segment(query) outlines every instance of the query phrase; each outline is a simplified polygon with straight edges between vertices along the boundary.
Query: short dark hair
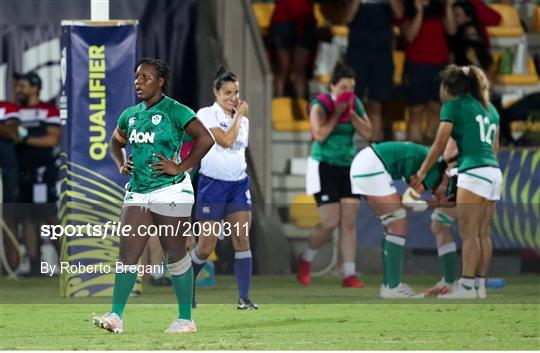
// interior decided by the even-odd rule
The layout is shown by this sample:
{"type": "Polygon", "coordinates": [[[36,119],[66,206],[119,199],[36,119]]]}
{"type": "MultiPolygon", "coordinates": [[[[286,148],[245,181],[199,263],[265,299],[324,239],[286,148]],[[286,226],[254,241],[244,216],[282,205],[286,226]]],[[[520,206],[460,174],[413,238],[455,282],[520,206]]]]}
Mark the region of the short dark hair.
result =
{"type": "Polygon", "coordinates": [[[42,86],[42,82],[40,77],[36,72],[32,71],[29,72],[25,74],[17,73],[14,74],[14,78],[16,81],[20,80],[24,80],[28,81],[31,86],[38,87],[38,90],[41,90],[42,86]]]}
{"type": "Polygon", "coordinates": [[[237,76],[232,72],[228,70],[222,65],[217,70],[213,85],[216,90],[219,90],[222,86],[224,82],[237,82],[238,80],[237,76]]]}
{"type": "Polygon", "coordinates": [[[163,61],[159,59],[145,58],[141,58],[137,63],[134,70],[135,72],[139,66],[143,64],[147,64],[151,65],[159,78],[163,78],[164,82],[162,88],[162,92],[166,94],[169,87],[168,87],[170,75],[170,71],[168,65],[163,61]]]}
{"type": "Polygon", "coordinates": [[[355,79],[355,74],[354,70],[343,63],[341,62],[337,62],[333,70],[330,82],[333,85],[337,84],[341,79],[346,78],[355,79]]]}

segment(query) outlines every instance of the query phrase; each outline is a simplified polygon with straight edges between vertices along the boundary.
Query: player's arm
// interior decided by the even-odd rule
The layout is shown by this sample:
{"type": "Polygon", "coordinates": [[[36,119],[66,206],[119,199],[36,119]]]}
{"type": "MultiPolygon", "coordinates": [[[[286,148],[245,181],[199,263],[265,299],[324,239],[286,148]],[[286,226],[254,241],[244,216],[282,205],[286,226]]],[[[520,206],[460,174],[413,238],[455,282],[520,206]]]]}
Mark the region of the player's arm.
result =
{"type": "Polygon", "coordinates": [[[453,7],[453,6],[456,1],[457,0],[447,0],[446,3],[445,15],[443,21],[446,33],[447,34],[451,36],[455,35],[457,31],[457,27],[454,16],[453,7]]]}
{"type": "Polygon", "coordinates": [[[390,0],[390,5],[394,18],[398,19],[402,19],[404,15],[404,8],[402,0],[390,0]]]}
{"type": "Polygon", "coordinates": [[[110,140],[109,147],[109,151],[110,155],[114,162],[121,175],[130,175],[133,165],[131,158],[126,160],[126,152],[125,147],[127,143],[127,137],[123,131],[118,127],[116,127],[110,140]]]}
{"type": "Polygon", "coordinates": [[[236,108],[236,112],[233,119],[232,123],[226,131],[223,130],[218,127],[212,128],[210,130],[215,139],[215,141],[221,146],[225,148],[229,148],[233,146],[237,139],[240,127],[242,117],[247,115],[248,111],[248,104],[244,101],[240,101],[236,108]]]}
{"type": "Polygon", "coordinates": [[[428,153],[416,175],[411,178],[411,185],[414,189],[419,190],[421,184],[430,168],[434,165],[437,160],[443,153],[452,132],[453,124],[449,122],[441,121],[439,125],[435,139],[428,153]]]}
{"type": "Polygon", "coordinates": [[[51,148],[57,146],[60,142],[61,130],[59,126],[47,126],[46,131],[46,135],[42,136],[30,136],[23,142],[28,145],[36,147],[47,148],[51,148]]]}
{"type": "Polygon", "coordinates": [[[347,103],[337,104],[333,112],[328,119],[324,109],[318,104],[313,104],[310,110],[309,117],[312,130],[316,141],[322,144],[334,129],[337,123],[339,118],[347,106],[347,103]]]}
{"type": "Polygon", "coordinates": [[[184,128],[187,133],[193,139],[193,146],[188,156],[179,164],[172,160],[171,160],[160,154],[156,154],[156,157],[160,159],[160,161],[151,164],[152,168],[157,174],[158,176],[163,174],[174,175],[180,175],[199,163],[201,160],[212,147],[215,142],[213,137],[205,126],[198,118],[195,117],[186,124],[184,128]]]}
{"type": "Polygon", "coordinates": [[[414,41],[420,31],[423,19],[423,8],[421,0],[415,0],[415,4],[416,14],[412,20],[408,20],[403,24],[402,29],[403,34],[405,39],[410,43],[414,41]]]}
{"type": "Polygon", "coordinates": [[[211,149],[215,142],[213,136],[199,119],[195,118],[189,123],[185,129],[188,134],[192,137],[193,141],[193,146],[189,154],[186,158],[179,166],[180,173],[184,172],[198,164],[199,164],[202,159],[208,152],[211,149]]]}

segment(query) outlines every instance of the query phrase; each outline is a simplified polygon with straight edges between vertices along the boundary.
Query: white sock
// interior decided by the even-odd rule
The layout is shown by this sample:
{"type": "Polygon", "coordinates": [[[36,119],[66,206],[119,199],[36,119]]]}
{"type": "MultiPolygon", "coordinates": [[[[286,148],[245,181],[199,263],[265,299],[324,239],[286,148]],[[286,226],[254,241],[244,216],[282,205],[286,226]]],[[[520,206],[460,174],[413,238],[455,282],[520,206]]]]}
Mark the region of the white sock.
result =
{"type": "Polygon", "coordinates": [[[151,274],[150,272],[150,277],[154,279],[159,279],[163,277],[163,274],[160,272],[152,272],[151,274]]]}
{"type": "Polygon", "coordinates": [[[205,264],[206,260],[200,259],[197,255],[195,249],[194,247],[190,253],[192,261],[200,265],[205,264]]]}
{"type": "Polygon", "coordinates": [[[316,249],[312,249],[309,247],[307,247],[305,251],[302,254],[303,261],[304,260],[308,262],[312,262],[312,261],[315,256],[317,252],[317,250],[316,249]]]}
{"type": "Polygon", "coordinates": [[[343,269],[343,275],[345,278],[355,274],[355,262],[345,262],[344,261],[342,271],[343,269]]]}
{"type": "Polygon", "coordinates": [[[235,252],[235,259],[238,259],[251,258],[252,256],[251,250],[247,250],[243,251],[239,251],[235,252]]]}
{"type": "Polygon", "coordinates": [[[451,252],[456,252],[457,250],[457,248],[455,242],[452,242],[445,244],[438,248],[438,256],[441,257],[451,252]]]}
{"type": "Polygon", "coordinates": [[[475,277],[475,287],[478,288],[481,286],[485,286],[486,280],[486,278],[484,277],[475,277]]]}
{"type": "Polygon", "coordinates": [[[475,279],[473,278],[466,278],[462,277],[460,280],[460,281],[462,285],[470,288],[474,288],[475,286],[475,279]]]}

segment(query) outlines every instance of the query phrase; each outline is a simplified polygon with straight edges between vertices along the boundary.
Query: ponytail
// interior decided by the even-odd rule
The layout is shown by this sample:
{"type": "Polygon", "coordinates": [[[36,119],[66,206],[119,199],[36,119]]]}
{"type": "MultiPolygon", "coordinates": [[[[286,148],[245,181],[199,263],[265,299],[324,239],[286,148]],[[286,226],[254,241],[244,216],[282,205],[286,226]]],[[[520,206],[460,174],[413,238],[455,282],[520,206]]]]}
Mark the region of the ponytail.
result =
{"type": "Polygon", "coordinates": [[[456,65],[449,65],[441,74],[441,84],[451,96],[455,97],[469,94],[479,101],[486,108],[488,107],[489,99],[489,85],[486,77],[482,70],[474,66],[466,66],[460,67],[456,65]]]}
{"type": "Polygon", "coordinates": [[[219,90],[222,86],[224,82],[237,82],[238,80],[237,76],[232,72],[228,70],[222,65],[218,68],[214,81],[214,89],[219,90]]]}

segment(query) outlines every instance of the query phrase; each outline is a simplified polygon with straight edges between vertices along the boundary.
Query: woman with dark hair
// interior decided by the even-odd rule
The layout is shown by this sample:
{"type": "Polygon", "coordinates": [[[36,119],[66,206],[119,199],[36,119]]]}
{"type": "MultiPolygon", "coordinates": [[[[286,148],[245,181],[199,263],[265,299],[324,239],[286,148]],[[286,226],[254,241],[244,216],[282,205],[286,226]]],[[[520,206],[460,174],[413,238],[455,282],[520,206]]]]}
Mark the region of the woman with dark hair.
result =
{"type": "Polygon", "coordinates": [[[501,18],[500,14],[484,3],[484,1],[478,0],[459,0],[454,3],[453,8],[455,23],[458,28],[467,24],[472,23],[477,26],[483,43],[489,48],[490,44],[489,36],[486,29],[487,26],[495,26],[499,25],[501,18]]]}
{"type": "Polygon", "coordinates": [[[307,193],[315,196],[321,221],[313,230],[308,242],[308,248],[303,252],[298,261],[297,276],[300,283],[306,286],[311,284],[311,263],[318,249],[328,241],[336,227],[340,226],[340,251],[343,273],[342,287],[362,288],[365,284],[357,280],[355,264],[357,247],[355,223],[360,199],[352,193],[349,175],[351,163],[356,154],[356,148],[353,137],[356,131],[369,140],[371,136],[371,123],[360,100],[354,94],[355,83],[354,72],[348,67],[338,62],[333,71],[330,84],[330,93],[320,93],[309,105],[309,114],[313,140],[307,169],[306,182],[307,193]]]}
{"type": "Polygon", "coordinates": [[[486,297],[485,280],[491,260],[492,248],[490,234],[495,202],[500,199],[502,184],[502,175],[496,157],[499,145],[499,115],[494,107],[489,101],[489,83],[483,71],[473,66],[459,67],[451,64],[441,75],[440,97],[443,103],[437,135],[428,155],[417,172],[415,177],[411,179],[411,186],[419,190],[427,173],[442,153],[450,136],[457,142],[458,150],[457,214],[462,244],[462,277],[450,293],[438,295],[440,299],[470,299],[486,297]]]}
{"type": "Polygon", "coordinates": [[[118,119],[118,124],[110,141],[110,154],[121,174],[130,176],[121,216],[121,224],[129,235],[121,237],[118,262],[122,264],[121,268],[117,267],[114,287],[112,308],[111,312],[93,318],[94,325],[114,333],[121,333],[123,329],[122,316],[129,296],[137,279],[137,265],[145,247],[152,226],[160,226],[169,227],[177,231],[173,234],[159,234],[159,240],[168,260],[168,269],[172,277],[172,281],[178,304],[179,315],[165,332],[172,333],[195,332],[196,328],[191,316],[193,274],[190,256],[186,252],[186,237],[180,236],[186,232],[194,200],[193,191],[187,170],[199,162],[212,146],[214,142],[210,134],[192,110],[166,95],[169,77],[169,69],[166,63],[158,59],[149,59],[143,58],[137,64],[135,70],[135,87],[140,103],[125,110],[118,119]],[[190,135],[195,142],[192,150],[185,160],[180,160],[179,155],[185,134],[190,135]],[[126,158],[125,145],[131,144],[132,157],[126,158]]]}
{"type": "MultiPolygon", "coordinates": [[[[213,86],[215,101],[213,105],[199,110],[197,115],[214,136],[216,143],[210,151],[202,160],[199,173],[198,190],[196,202],[196,219],[201,222],[201,232],[197,245],[191,252],[195,280],[210,254],[214,251],[218,238],[221,234],[232,237],[232,242],[235,252],[234,271],[237,282],[239,295],[237,310],[255,310],[259,308],[248,298],[252,273],[252,254],[250,249],[249,234],[251,223],[251,201],[245,151],[248,145],[249,125],[247,103],[240,98],[240,88],[237,76],[223,67],[219,67],[213,86]]],[[[194,236],[199,235],[194,227],[194,236]]]]}
{"type": "Polygon", "coordinates": [[[449,0],[445,2],[437,0],[405,0],[405,19],[401,27],[403,35],[406,41],[404,76],[403,80],[407,104],[410,110],[407,131],[408,140],[420,142],[434,138],[440,108],[437,79],[440,71],[447,65],[449,57],[449,51],[445,35],[455,35],[456,29],[452,9],[455,0],[449,0]],[[426,129],[422,129],[422,119],[425,114],[428,120],[426,129]],[[421,131],[425,131],[424,137],[421,131]]]}
{"type": "Polygon", "coordinates": [[[490,74],[493,64],[493,58],[488,47],[482,39],[479,25],[475,24],[471,22],[460,26],[453,41],[454,63],[459,66],[466,66],[473,65],[482,68],[486,73],[490,74]]]}

